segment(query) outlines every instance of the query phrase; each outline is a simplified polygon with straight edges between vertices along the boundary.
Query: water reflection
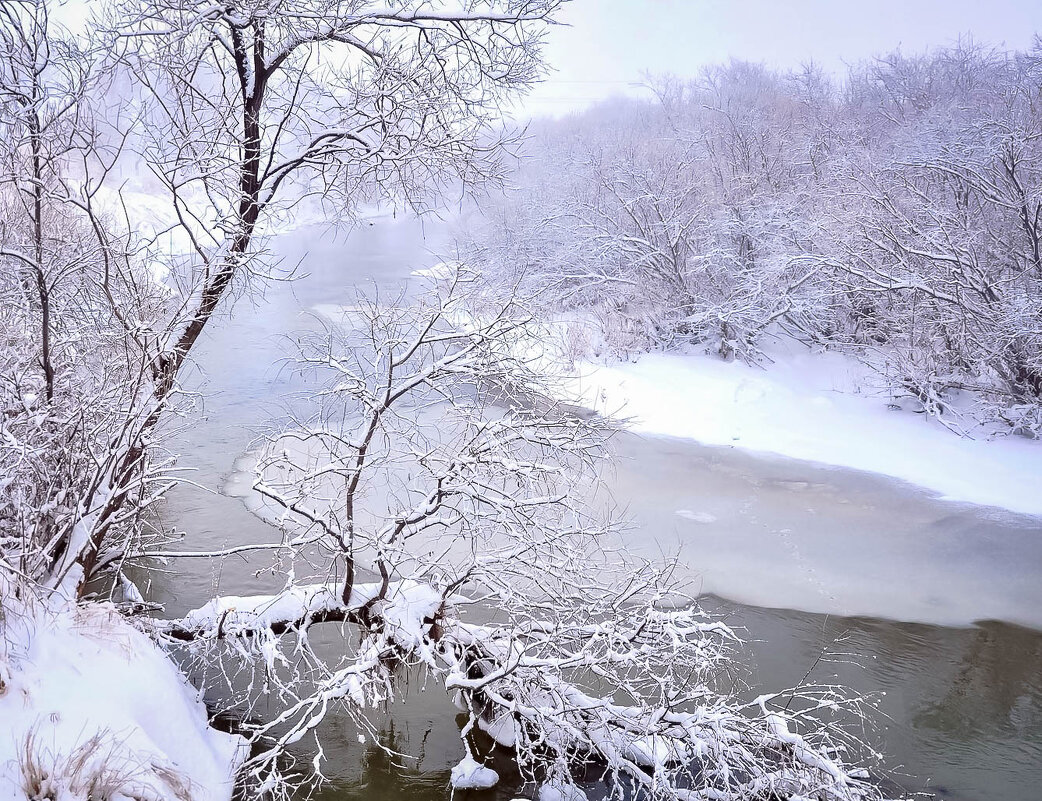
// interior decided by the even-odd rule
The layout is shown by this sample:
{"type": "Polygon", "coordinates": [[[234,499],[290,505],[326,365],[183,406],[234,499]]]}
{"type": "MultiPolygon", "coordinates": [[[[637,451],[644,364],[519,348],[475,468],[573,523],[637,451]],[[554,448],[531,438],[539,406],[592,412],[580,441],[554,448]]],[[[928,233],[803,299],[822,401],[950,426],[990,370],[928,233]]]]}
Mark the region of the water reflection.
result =
{"type": "Polygon", "coordinates": [[[909,790],[931,792],[942,798],[988,801],[1035,801],[1042,796],[1042,633],[1006,624],[992,623],[961,629],[743,607],[718,601],[716,606],[758,640],[749,644],[756,665],[751,675],[754,682],[774,687],[797,683],[823,651],[832,652],[819,661],[809,680],[837,681],[864,693],[879,693],[879,731],[869,735],[873,746],[884,753],[896,780],[909,790]]]}

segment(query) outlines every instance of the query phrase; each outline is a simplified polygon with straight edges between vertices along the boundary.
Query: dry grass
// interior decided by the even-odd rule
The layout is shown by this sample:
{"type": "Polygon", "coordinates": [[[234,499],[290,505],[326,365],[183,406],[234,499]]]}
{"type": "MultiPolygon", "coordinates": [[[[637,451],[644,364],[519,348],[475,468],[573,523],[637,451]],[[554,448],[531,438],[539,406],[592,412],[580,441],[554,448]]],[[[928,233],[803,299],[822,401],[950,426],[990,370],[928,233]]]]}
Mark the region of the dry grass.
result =
{"type": "Polygon", "coordinates": [[[176,801],[192,801],[193,796],[189,780],[168,766],[142,761],[126,748],[122,742],[108,731],[99,731],[78,745],[69,753],[53,752],[39,742],[38,730],[28,732],[23,744],[19,761],[22,788],[26,801],[56,801],[70,798],[79,801],[106,801],[117,798],[138,801],[157,801],[161,799],[172,799],[176,801]]]}

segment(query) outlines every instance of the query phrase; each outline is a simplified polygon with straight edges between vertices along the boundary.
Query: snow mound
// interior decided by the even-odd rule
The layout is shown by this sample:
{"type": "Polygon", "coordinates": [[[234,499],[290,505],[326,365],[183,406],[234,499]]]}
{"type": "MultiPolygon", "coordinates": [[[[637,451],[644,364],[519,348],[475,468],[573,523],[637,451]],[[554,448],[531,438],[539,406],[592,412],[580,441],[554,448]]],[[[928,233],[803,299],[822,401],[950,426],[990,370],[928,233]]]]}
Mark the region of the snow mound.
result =
{"type": "Polygon", "coordinates": [[[468,754],[451,771],[450,783],[454,789],[488,789],[496,785],[499,781],[499,776],[497,772],[480,764],[468,754]]]}
{"type": "Polygon", "coordinates": [[[90,798],[145,798],[157,801],[227,801],[232,795],[234,774],[247,752],[244,739],[209,728],[206,709],[176,667],[148,636],[132,627],[109,604],[17,603],[11,587],[0,574],[0,598],[5,599],[0,620],[0,780],[0,798],[60,798],[66,801],[86,801],[90,798]]]}

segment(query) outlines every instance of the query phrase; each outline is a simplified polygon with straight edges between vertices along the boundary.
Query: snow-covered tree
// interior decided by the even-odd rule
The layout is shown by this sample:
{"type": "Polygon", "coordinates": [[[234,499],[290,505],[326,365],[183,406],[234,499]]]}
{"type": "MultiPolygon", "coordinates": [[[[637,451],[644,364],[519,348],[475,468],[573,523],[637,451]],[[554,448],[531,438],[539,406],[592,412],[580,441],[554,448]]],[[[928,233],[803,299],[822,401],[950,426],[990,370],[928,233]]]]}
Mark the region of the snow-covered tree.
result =
{"type": "MultiPolygon", "coordinates": [[[[499,0],[455,6],[417,2],[387,6],[356,1],[213,5],[162,2],[103,6],[107,28],[92,28],[93,51],[50,29],[45,0],[27,0],[3,4],[2,54],[5,166],[2,258],[17,279],[5,280],[11,331],[24,331],[7,374],[28,376],[32,389],[12,384],[10,425],[35,425],[35,412],[22,410],[26,395],[50,400],[62,379],[77,387],[74,407],[93,410],[102,423],[75,425],[93,438],[75,452],[92,463],[89,482],[62,532],[44,531],[46,585],[66,584],[84,594],[92,577],[119,561],[126,539],[114,533],[128,521],[140,522],[141,502],[154,499],[151,452],[160,440],[157,431],[181,399],[177,377],[206,324],[249,276],[268,275],[262,238],[292,220],[292,210],[308,198],[318,198],[333,220],[345,220],[360,203],[381,196],[421,208],[441,190],[461,191],[496,176],[497,142],[486,133],[500,102],[538,77],[540,36],[562,0],[499,0]],[[176,241],[175,253],[158,246],[155,229],[114,187],[112,178],[131,171],[151,171],[170,201],[164,242],[176,241]],[[113,348],[100,347],[74,323],[81,321],[113,348]],[[109,88],[125,94],[123,104],[105,100],[109,88]],[[66,369],[62,361],[74,353],[81,367],[66,369]]],[[[48,509],[55,505],[12,480],[12,504],[48,509]]],[[[36,452],[18,434],[6,456],[32,472],[36,452]]],[[[62,481],[41,480],[44,495],[60,493],[62,481]]]]}
{"type": "Polygon", "coordinates": [[[40,584],[45,591],[62,588],[77,592],[89,571],[84,561],[115,563],[139,526],[127,522],[149,504],[144,471],[123,492],[135,498],[128,517],[102,515],[113,494],[112,476],[134,443],[142,418],[140,395],[150,391],[149,350],[143,333],[162,307],[161,291],[132,270],[127,238],[115,234],[112,222],[96,207],[101,177],[111,164],[112,154],[100,145],[91,95],[104,77],[96,53],[85,49],[50,21],[46,3],[13,1],[0,7],[0,317],[4,337],[0,345],[0,473],[0,565],[40,584]]]}
{"type": "Polygon", "coordinates": [[[409,308],[362,301],[351,308],[348,330],[330,329],[304,342],[300,365],[312,376],[312,409],[269,437],[258,458],[255,485],[285,534],[280,542],[244,546],[271,552],[286,581],[281,593],[219,598],[161,627],[161,635],[186,645],[204,673],[258,702],[262,721],[251,728],[255,751],[245,768],[253,787],[278,795],[291,793],[306,766],[292,761],[291,745],[314,737],[312,769],[321,777],[321,722],[334,712],[353,719],[363,733],[374,729],[367,717],[399,695],[411,669],[441,683],[468,719],[461,731],[466,756],[452,773],[456,787],[486,786],[497,782],[473,733],[480,730],[514,754],[522,775],[544,798],[573,796],[580,776],[601,778],[611,796],[674,799],[879,798],[879,790],[847,762],[854,756],[832,716],[849,703],[835,687],[812,687],[740,701],[726,669],[736,637],[725,625],[706,616],[668,570],[631,557],[617,533],[597,515],[589,482],[610,428],[570,412],[532,366],[526,345],[533,314],[517,297],[487,302],[475,311],[473,278],[461,269],[409,308]],[[336,624],[343,634],[334,647],[312,646],[309,629],[336,624]]]}
{"type": "Polygon", "coordinates": [[[113,23],[115,34],[131,43],[122,60],[148,96],[143,156],[168,192],[176,212],[176,223],[191,244],[191,257],[178,265],[185,303],[162,349],[158,394],[168,393],[198,336],[232,286],[262,272],[260,238],[292,218],[292,212],[311,198],[335,221],[345,221],[364,201],[387,200],[422,210],[444,191],[460,192],[495,177],[499,143],[488,134],[502,102],[529,86],[540,74],[539,46],[544,30],[563,0],[487,0],[462,4],[421,2],[383,4],[360,0],[252,1],[227,3],[150,1],[123,5],[113,23]]]}

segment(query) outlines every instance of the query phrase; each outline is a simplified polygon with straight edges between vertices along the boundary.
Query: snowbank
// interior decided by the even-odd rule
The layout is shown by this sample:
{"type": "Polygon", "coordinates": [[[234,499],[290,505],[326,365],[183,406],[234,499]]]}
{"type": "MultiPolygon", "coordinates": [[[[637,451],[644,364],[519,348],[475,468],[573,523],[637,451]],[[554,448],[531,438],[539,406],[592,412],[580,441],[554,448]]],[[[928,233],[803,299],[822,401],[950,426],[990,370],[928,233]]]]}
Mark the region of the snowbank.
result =
{"type": "Polygon", "coordinates": [[[999,507],[1025,514],[1042,516],[1042,444],[1011,437],[992,441],[961,438],[922,415],[888,409],[888,398],[861,393],[871,384],[865,367],[837,353],[780,353],[775,364],[765,370],[700,354],[652,353],[631,362],[602,365],[580,362],[564,382],[581,403],[599,412],[629,418],[631,430],[649,434],[687,438],[706,444],[777,454],[791,458],[883,474],[921,486],[951,500],[999,507]]]}
{"type": "Polygon", "coordinates": [[[214,801],[231,799],[234,771],[246,754],[242,738],[209,728],[205,708],[175,666],[148,636],[130,626],[110,605],[17,604],[0,575],[0,596],[6,596],[0,633],[0,798],[59,798],[77,801],[98,797],[214,801]]]}

